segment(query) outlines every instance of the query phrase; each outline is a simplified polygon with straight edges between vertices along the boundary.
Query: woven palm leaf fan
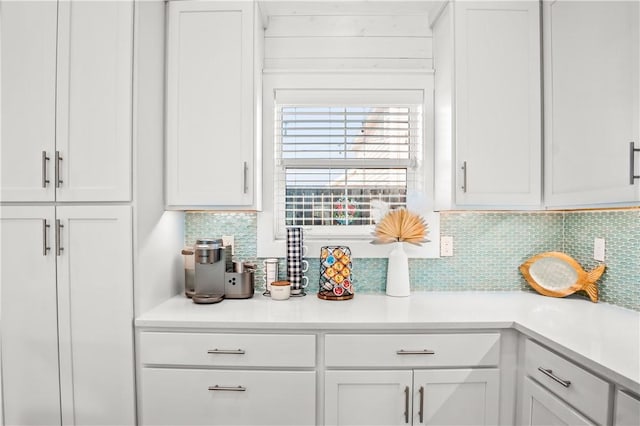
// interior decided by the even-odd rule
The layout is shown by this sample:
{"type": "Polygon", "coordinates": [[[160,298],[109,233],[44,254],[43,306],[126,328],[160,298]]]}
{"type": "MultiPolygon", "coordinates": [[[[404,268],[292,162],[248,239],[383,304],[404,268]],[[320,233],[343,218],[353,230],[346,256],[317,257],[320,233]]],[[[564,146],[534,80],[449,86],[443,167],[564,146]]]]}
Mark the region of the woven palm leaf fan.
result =
{"type": "Polygon", "coordinates": [[[428,240],[425,239],[428,232],[428,226],[422,217],[410,212],[405,209],[399,209],[388,212],[377,225],[374,231],[375,238],[371,243],[378,244],[383,244],[397,242],[406,242],[416,245],[420,245],[428,240]]]}

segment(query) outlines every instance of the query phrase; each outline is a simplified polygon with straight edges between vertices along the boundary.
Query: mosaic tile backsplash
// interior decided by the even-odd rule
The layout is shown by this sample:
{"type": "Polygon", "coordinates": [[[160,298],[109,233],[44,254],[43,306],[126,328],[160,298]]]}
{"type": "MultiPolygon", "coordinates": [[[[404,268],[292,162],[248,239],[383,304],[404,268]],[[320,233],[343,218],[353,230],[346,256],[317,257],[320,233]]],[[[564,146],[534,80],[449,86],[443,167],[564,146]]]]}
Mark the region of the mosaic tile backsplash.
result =
{"type": "MultiPolygon", "coordinates": [[[[605,302],[640,311],[640,209],[626,210],[570,212],[441,212],[441,235],[453,236],[454,243],[454,256],[437,259],[410,259],[412,291],[532,291],[518,270],[520,264],[537,253],[548,251],[563,251],[574,257],[587,271],[597,264],[592,258],[594,237],[605,237],[607,270],[599,282],[600,299],[605,302]]],[[[231,235],[235,237],[235,258],[245,260],[252,260],[261,264],[263,259],[256,259],[257,222],[255,213],[187,212],[185,219],[185,245],[193,245],[197,237],[231,235]]],[[[385,289],[387,259],[359,258],[354,252],[353,277],[356,293],[383,293],[385,289]]],[[[309,257],[309,287],[307,292],[314,294],[318,291],[319,271],[319,257],[309,257]]],[[[262,273],[256,275],[256,291],[264,291],[262,273]]],[[[279,266],[281,278],[285,278],[286,264],[283,256],[279,266]]]]}

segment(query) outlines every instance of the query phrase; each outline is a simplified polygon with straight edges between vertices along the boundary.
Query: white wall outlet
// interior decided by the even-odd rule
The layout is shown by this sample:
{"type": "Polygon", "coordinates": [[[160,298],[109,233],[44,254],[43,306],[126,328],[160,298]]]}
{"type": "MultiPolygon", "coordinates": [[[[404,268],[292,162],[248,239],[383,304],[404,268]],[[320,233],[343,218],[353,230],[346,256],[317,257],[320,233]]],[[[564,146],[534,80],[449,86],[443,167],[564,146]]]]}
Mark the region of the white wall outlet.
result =
{"type": "Polygon", "coordinates": [[[453,256],[453,237],[451,236],[441,236],[440,241],[440,256],[443,257],[449,257],[453,256]]]}
{"type": "Polygon", "coordinates": [[[235,255],[234,236],[222,236],[223,244],[224,246],[228,246],[231,245],[232,255],[235,255]]]}
{"type": "Polygon", "coordinates": [[[595,238],[594,241],[594,251],[593,256],[594,260],[600,261],[603,262],[605,261],[605,239],[603,238],[595,238]]]}

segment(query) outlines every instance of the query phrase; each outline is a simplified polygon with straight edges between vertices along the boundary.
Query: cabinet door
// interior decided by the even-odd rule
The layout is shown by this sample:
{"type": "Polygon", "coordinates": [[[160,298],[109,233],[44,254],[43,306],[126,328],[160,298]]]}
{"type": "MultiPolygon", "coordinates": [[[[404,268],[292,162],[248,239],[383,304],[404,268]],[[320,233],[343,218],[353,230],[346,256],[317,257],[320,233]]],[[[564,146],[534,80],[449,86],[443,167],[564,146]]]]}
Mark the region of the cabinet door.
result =
{"type": "Polygon", "coordinates": [[[226,2],[182,1],[169,3],[169,14],[167,66],[167,174],[166,178],[167,204],[173,206],[250,206],[253,202],[251,183],[254,169],[253,127],[253,2],[226,2]]]}
{"type": "Polygon", "coordinates": [[[141,419],[143,425],[176,425],[180,424],[199,425],[312,425],[316,422],[315,409],[316,402],[315,391],[315,371],[251,371],[235,370],[231,371],[157,368],[143,368],[141,375],[141,419]]]}
{"type": "Polygon", "coordinates": [[[412,411],[412,371],[327,371],[325,375],[325,425],[403,425],[411,421],[412,411]]]}
{"type": "Polygon", "coordinates": [[[455,4],[455,43],[456,165],[456,204],[463,206],[539,206],[541,202],[541,131],[540,32],[540,13],[538,1],[507,2],[484,2],[460,2],[455,4]]]}
{"type": "MultiPolygon", "coordinates": [[[[630,184],[630,142],[635,140],[637,148],[640,144],[639,111],[639,38],[640,14],[638,2],[577,1],[544,2],[544,21],[545,141],[545,203],[550,206],[592,205],[639,201],[640,197],[640,181],[630,184]]],[[[637,175],[640,157],[636,152],[635,159],[637,175]]]]}
{"type": "Polygon", "coordinates": [[[127,206],[58,207],[57,214],[61,227],[59,236],[61,252],[58,258],[58,310],[60,365],[60,382],[63,424],[107,424],[118,425],[135,423],[134,368],[133,341],[132,228],[131,208],[127,206]]]}
{"type": "Polygon", "coordinates": [[[623,391],[619,390],[616,392],[614,426],[632,426],[640,424],[640,400],[623,391]]]}
{"type": "Polygon", "coordinates": [[[57,200],[62,201],[127,201],[131,199],[132,129],[132,77],[133,35],[133,1],[74,1],[63,0],[59,2],[58,27],[57,109],[56,130],[57,149],[62,160],[55,159],[59,164],[59,178],[57,200]]]}
{"type": "Polygon", "coordinates": [[[56,264],[55,253],[46,247],[53,247],[53,235],[54,207],[35,206],[23,207],[1,207],[1,279],[2,377],[4,420],[6,425],[29,424],[59,424],[61,420],[58,372],[58,350],[56,292],[56,264]]]}
{"type": "Polygon", "coordinates": [[[499,369],[456,369],[454,370],[422,370],[414,372],[414,424],[441,425],[498,425],[499,405],[499,369]]]}
{"type": "Polygon", "coordinates": [[[591,422],[563,401],[555,396],[549,391],[540,386],[528,377],[524,378],[523,391],[521,403],[521,419],[519,424],[525,426],[549,426],[572,425],[594,425],[591,422]]]}
{"type": "Polygon", "coordinates": [[[1,96],[0,189],[0,201],[53,201],[54,195],[52,159],[55,148],[56,35],[57,5],[55,1],[4,1],[0,3],[1,37],[1,96]]]}

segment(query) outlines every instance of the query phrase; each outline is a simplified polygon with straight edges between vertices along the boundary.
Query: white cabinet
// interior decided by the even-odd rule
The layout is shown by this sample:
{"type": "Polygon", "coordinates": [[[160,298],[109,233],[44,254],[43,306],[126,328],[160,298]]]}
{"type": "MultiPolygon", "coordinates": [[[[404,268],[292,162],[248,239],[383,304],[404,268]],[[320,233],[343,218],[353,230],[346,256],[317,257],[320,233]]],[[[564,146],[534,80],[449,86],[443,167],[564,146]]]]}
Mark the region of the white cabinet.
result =
{"type": "Polygon", "coordinates": [[[361,371],[326,371],[325,376],[325,425],[392,425],[415,424],[438,425],[498,425],[499,389],[499,369],[445,369],[444,370],[384,371],[367,370],[361,371]]]}
{"type": "Polygon", "coordinates": [[[205,425],[311,425],[316,423],[316,336],[312,334],[297,335],[287,334],[191,333],[144,331],[139,334],[139,348],[141,367],[140,393],[141,423],[148,425],[200,424],[205,425]]]}
{"type": "Polygon", "coordinates": [[[610,424],[610,383],[596,376],[582,367],[534,342],[527,339],[524,343],[524,357],[522,364],[525,376],[521,404],[521,420],[524,425],[562,424],[610,424]]]}
{"type": "Polygon", "coordinates": [[[59,424],[61,417],[59,392],[56,287],[56,258],[51,249],[54,223],[54,206],[31,206],[27,207],[2,207],[1,223],[1,297],[2,357],[4,421],[6,425],[31,424],[59,424]]]}
{"type": "Polygon", "coordinates": [[[2,211],[2,285],[1,304],[3,393],[4,419],[6,424],[129,424],[135,423],[133,339],[131,320],[133,316],[132,297],[132,227],[131,208],[127,206],[64,206],[3,206],[2,211]]]}
{"type": "MultiPolygon", "coordinates": [[[[422,370],[414,372],[414,387],[418,393],[416,400],[419,409],[423,414],[417,417],[419,424],[434,425],[498,425],[500,400],[499,393],[500,370],[496,368],[490,369],[468,369],[422,370]]],[[[414,416],[414,425],[418,423],[414,416]]]]}
{"type": "Polygon", "coordinates": [[[637,398],[622,390],[618,390],[616,393],[615,402],[615,408],[614,425],[619,426],[634,426],[640,424],[640,399],[637,398]]]}
{"type": "Polygon", "coordinates": [[[544,39],[545,181],[545,204],[552,207],[613,205],[617,203],[636,204],[640,199],[640,179],[631,179],[631,174],[640,175],[640,153],[630,151],[630,142],[635,142],[635,147],[640,149],[640,111],[639,107],[640,89],[640,6],[638,2],[578,1],[544,1],[543,6],[544,39]],[[631,170],[630,164],[635,162],[635,170],[631,170]]]}
{"type": "Polygon", "coordinates": [[[325,376],[325,425],[402,425],[410,422],[413,417],[412,410],[413,392],[412,371],[378,371],[367,370],[363,371],[326,371],[325,376]]]}
{"type": "Polygon", "coordinates": [[[143,389],[142,410],[142,425],[176,425],[180,424],[199,425],[315,425],[315,371],[269,371],[185,369],[157,368],[142,368],[143,389]]]}
{"type": "Polygon", "coordinates": [[[133,1],[103,1],[91,2],[62,0],[58,2],[2,2],[0,13],[2,21],[2,128],[0,200],[17,202],[32,201],[129,201],[131,197],[132,71],[133,41],[133,1]]]}
{"type": "Polygon", "coordinates": [[[447,334],[365,334],[356,335],[328,334],[325,338],[325,365],[330,370],[325,372],[325,424],[333,425],[344,424],[407,424],[458,425],[462,424],[485,425],[499,424],[499,406],[500,370],[496,368],[453,368],[458,366],[481,367],[497,367],[499,363],[500,345],[500,333],[451,333],[447,334]],[[367,368],[367,370],[341,370],[346,367],[367,368]]]}
{"type": "Polygon", "coordinates": [[[51,165],[55,150],[56,112],[56,50],[57,28],[57,3],[53,1],[16,2],[0,2],[1,36],[1,94],[0,201],[52,201],[55,195],[51,165]]]}
{"type": "Polygon", "coordinates": [[[522,415],[518,424],[524,426],[549,426],[572,425],[595,425],[565,402],[546,389],[541,386],[528,377],[524,379],[522,398],[522,415]]]}
{"type": "Polygon", "coordinates": [[[197,207],[250,208],[255,204],[256,180],[255,111],[257,87],[254,80],[254,51],[255,17],[253,1],[179,1],[168,5],[166,171],[166,203],[171,208],[197,207]]]}
{"type": "Polygon", "coordinates": [[[528,209],[540,207],[542,183],[540,45],[540,7],[537,1],[505,2],[451,2],[434,25],[435,110],[436,188],[436,208],[519,208],[528,209]]]}

